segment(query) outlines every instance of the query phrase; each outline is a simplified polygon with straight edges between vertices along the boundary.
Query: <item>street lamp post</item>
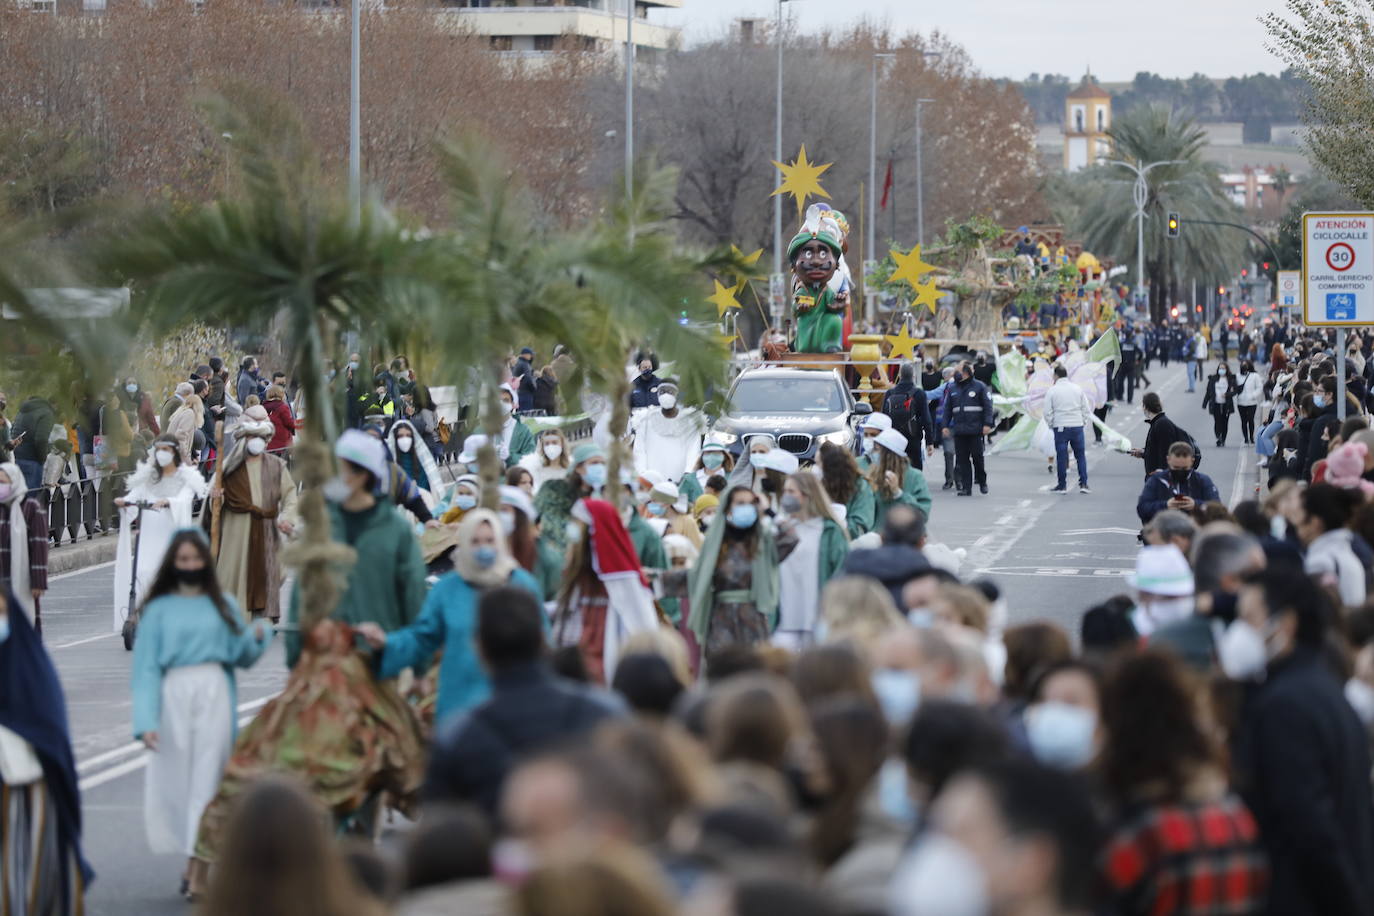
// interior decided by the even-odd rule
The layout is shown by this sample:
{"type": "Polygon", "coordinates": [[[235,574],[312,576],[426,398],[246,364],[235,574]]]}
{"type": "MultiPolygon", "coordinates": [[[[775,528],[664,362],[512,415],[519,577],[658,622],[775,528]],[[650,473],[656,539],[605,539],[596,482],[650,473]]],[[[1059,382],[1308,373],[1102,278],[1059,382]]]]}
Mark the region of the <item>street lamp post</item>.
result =
{"type": "Polygon", "coordinates": [[[1148,201],[1149,188],[1146,175],[1154,168],[1165,166],[1186,164],[1185,160],[1176,160],[1160,161],[1145,165],[1138,160],[1134,165],[1128,162],[1117,160],[1114,164],[1130,170],[1137,176],[1133,190],[1133,199],[1136,207],[1137,223],[1137,299],[1144,290],[1144,251],[1143,226],[1146,205],[1148,201]]]}
{"type": "Polygon", "coordinates": [[[633,41],[633,22],[635,14],[635,0],[626,0],[627,10],[625,65],[626,73],[625,114],[625,162],[626,204],[628,210],[633,198],[634,132],[633,128],[634,108],[634,69],[635,51],[633,41]]]}
{"type": "MultiPolygon", "coordinates": [[[[783,312],[781,288],[774,289],[774,283],[781,284],[782,264],[782,194],[774,197],[773,218],[773,246],[772,269],[770,277],[770,303],[774,321],[780,320],[783,312]]],[[[784,43],[782,7],[787,0],[777,0],[775,38],[777,49],[777,67],[775,113],[775,142],[774,161],[783,162],[782,141],[783,63],[784,43]]]]}
{"type": "MultiPolygon", "coordinates": [[[[870,140],[870,161],[868,195],[867,234],[864,250],[865,261],[875,260],[876,187],[877,89],[879,60],[894,58],[895,54],[887,52],[875,52],[873,55],[871,81],[870,140]]],[[[875,294],[868,289],[865,276],[865,288],[868,311],[872,312],[875,294]]]]}
{"type": "Polygon", "coordinates": [[[917,182],[917,242],[924,247],[924,194],[922,149],[923,137],[922,118],[923,104],[931,103],[936,100],[925,98],[917,98],[916,103],[916,160],[917,182]]]}
{"type": "Polygon", "coordinates": [[[348,180],[350,213],[355,225],[360,219],[361,197],[360,156],[360,0],[352,0],[351,7],[349,140],[348,180]]]}

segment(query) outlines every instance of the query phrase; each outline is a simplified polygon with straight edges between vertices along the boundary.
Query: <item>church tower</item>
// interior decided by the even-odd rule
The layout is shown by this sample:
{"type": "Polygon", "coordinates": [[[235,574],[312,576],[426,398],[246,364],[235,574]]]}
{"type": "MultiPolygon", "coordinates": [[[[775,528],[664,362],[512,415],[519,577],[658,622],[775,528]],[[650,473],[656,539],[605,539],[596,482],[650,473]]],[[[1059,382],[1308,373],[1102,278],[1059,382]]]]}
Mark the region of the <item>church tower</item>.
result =
{"type": "Polygon", "coordinates": [[[1064,156],[1064,168],[1066,172],[1074,172],[1107,159],[1111,152],[1111,142],[1107,132],[1111,125],[1111,96],[1087,73],[1077,88],[1067,95],[1063,132],[1065,137],[1064,156]]]}

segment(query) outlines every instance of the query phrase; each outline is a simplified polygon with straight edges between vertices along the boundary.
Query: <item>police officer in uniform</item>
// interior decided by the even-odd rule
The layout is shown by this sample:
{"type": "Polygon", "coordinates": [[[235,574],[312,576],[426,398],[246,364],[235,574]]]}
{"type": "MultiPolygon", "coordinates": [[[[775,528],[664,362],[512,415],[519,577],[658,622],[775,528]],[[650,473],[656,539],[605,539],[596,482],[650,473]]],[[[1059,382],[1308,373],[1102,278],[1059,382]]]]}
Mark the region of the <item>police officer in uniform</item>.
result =
{"type": "Polygon", "coordinates": [[[973,367],[967,360],[959,365],[954,382],[944,400],[940,422],[943,436],[953,436],[955,455],[955,472],[959,496],[970,496],[975,479],[983,495],[988,493],[984,456],[984,437],[990,434],[994,423],[994,412],[990,394],[986,385],[974,378],[973,367]]]}

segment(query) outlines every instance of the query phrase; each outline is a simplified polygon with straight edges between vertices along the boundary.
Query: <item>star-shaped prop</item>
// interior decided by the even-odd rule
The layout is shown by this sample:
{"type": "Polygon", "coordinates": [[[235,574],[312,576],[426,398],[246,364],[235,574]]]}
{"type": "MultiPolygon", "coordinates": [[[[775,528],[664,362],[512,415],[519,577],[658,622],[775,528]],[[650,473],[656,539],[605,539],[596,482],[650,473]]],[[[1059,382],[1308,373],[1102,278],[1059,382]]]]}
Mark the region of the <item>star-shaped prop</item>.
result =
{"type": "Polygon", "coordinates": [[[819,176],[831,167],[831,163],[819,164],[808,161],[804,143],[797,158],[792,163],[786,164],[776,161],[771,163],[783,173],[783,182],[769,197],[785,193],[791,194],[796,201],[799,215],[804,211],[806,199],[810,196],[830,198],[819,182],[819,176]]]}
{"type": "Polygon", "coordinates": [[[936,270],[934,266],[922,260],[921,245],[917,244],[909,254],[903,254],[895,249],[891,250],[891,255],[896,265],[895,269],[889,278],[890,283],[904,280],[914,287],[918,285],[925,274],[936,270]]]}
{"type": "Polygon", "coordinates": [[[713,280],[714,293],[706,300],[716,305],[718,312],[718,317],[722,317],[731,309],[740,309],[741,305],[736,297],[736,291],[739,287],[725,286],[717,280],[713,280]]]}
{"type": "Polygon", "coordinates": [[[727,351],[732,351],[734,342],[738,339],[738,335],[734,333],[728,334],[721,333],[714,336],[718,344],[727,351]]]}
{"type": "MultiPolygon", "coordinates": [[[[745,254],[738,246],[732,245],[731,250],[742,262],[747,268],[753,268],[759,261],[763,252],[761,248],[750,254],[745,254]]],[[[736,297],[742,294],[747,286],[750,279],[755,278],[748,274],[740,274],[733,290],[736,297]]],[[[739,307],[737,302],[735,307],[739,307]]]]}
{"type": "Polygon", "coordinates": [[[924,304],[934,315],[937,305],[942,293],[933,281],[913,284],[915,296],[912,305],[918,307],[924,304]]]}
{"type": "Polygon", "coordinates": [[[890,358],[899,358],[914,359],[914,349],[923,342],[921,338],[915,338],[911,336],[907,327],[904,324],[899,335],[888,335],[884,338],[891,347],[890,358]]]}

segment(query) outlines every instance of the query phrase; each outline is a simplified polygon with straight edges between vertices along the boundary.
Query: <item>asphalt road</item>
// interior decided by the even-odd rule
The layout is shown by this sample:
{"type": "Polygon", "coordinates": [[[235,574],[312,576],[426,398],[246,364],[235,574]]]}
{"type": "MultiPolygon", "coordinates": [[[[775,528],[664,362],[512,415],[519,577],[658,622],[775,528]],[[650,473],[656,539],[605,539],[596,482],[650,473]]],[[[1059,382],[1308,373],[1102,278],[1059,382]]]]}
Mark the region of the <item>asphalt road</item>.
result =
{"type": "MultiPolygon", "coordinates": [[[[989,458],[990,495],[960,498],[939,489],[941,473],[933,472],[932,539],[968,551],[961,573],[966,578],[988,575],[1004,590],[1012,622],[1049,618],[1076,632],[1081,612],[1126,588],[1122,575],[1133,567],[1139,523],[1133,511],[1143,478],[1140,460],[1088,444],[1091,495],[1045,493],[1054,482],[1040,453],[1005,454],[989,458]]],[[[129,658],[117,636],[109,634],[113,568],[112,563],[53,579],[45,604],[45,636],[66,690],[83,796],[86,853],[99,874],[88,901],[92,916],[150,916],[188,912],[176,892],[183,861],[176,857],[154,857],[147,851],[142,822],[144,752],[130,737],[129,658]]],[[[1213,448],[1211,420],[1201,408],[1201,389],[1187,396],[1182,366],[1150,372],[1170,416],[1197,439],[1204,449],[1203,471],[1212,476],[1228,504],[1252,493],[1255,463],[1252,449],[1240,446],[1238,424],[1234,423],[1229,447],[1213,448]]],[[[254,669],[239,674],[239,713],[245,720],[286,682],[280,646],[276,644],[254,669]]],[[[1135,405],[1117,404],[1107,423],[1141,446],[1145,432],[1137,391],[1135,405]]]]}

